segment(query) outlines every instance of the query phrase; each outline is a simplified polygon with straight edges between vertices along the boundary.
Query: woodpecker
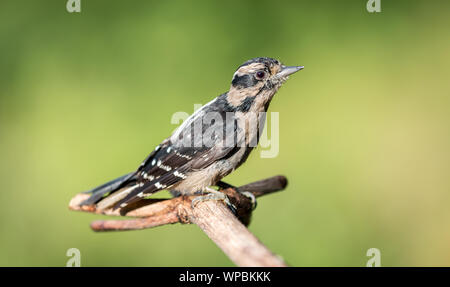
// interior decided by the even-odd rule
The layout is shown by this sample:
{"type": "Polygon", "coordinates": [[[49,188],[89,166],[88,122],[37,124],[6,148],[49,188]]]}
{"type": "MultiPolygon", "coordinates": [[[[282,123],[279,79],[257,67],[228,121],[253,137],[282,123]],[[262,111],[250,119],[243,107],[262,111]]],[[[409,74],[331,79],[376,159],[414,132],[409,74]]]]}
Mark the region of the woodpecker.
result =
{"type": "MultiPolygon", "coordinates": [[[[291,74],[303,69],[303,66],[286,66],[276,59],[264,57],[259,57],[247,61],[238,67],[232,78],[231,85],[228,92],[223,93],[199,109],[189,117],[173,132],[171,136],[162,141],[147,157],[136,170],[86,192],[92,195],[81,205],[90,205],[95,204],[98,210],[109,208],[123,208],[161,190],[168,190],[175,196],[200,194],[193,203],[204,200],[224,200],[230,208],[234,207],[223,193],[211,187],[214,186],[230,186],[220,180],[245,162],[250,153],[255,147],[259,140],[259,133],[264,125],[265,119],[265,113],[274,95],[291,74]]],[[[244,195],[250,196],[255,203],[253,195],[243,191],[244,195]]]]}

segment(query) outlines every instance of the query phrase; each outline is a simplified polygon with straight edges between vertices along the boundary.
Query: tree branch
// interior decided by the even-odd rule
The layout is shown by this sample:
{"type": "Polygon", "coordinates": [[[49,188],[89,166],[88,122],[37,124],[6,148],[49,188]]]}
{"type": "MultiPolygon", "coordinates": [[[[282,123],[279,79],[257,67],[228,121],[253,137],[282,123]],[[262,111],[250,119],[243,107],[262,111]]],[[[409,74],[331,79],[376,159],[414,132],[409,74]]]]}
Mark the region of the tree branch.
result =
{"type": "MultiPolygon", "coordinates": [[[[69,206],[70,210],[84,211],[93,213],[117,216],[124,216],[135,217],[134,219],[120,220],[102,220],[91,222],[91,228],[95,231],[135,230],[176,223],[193,223],[197,225],[206,233],[208,237],[216,243],[233,262],[239,266],[286,266],[282,259],[275,255],[265,246],[244,226],[249,224],[252,211],[252,205],[250,199],[240,193],[234,188],[230,187],[222,190],[236,207],[237,211],[236,217],[221,201],[209,201],[199,202],[193,209],[191,202],[196,196],[182,196],[169,199],[145,199],[136,204],[128,206],[124,209],[116,209],[96,210],[95,205],[89,206],[80,206],[80,203],[91,195],[80,193],[71,200],[69,206]]],[[[284,189],[287,183],[287,179],[280,175],[236,188],[240,191],[248,191],[258,197],[284,189]]]]}

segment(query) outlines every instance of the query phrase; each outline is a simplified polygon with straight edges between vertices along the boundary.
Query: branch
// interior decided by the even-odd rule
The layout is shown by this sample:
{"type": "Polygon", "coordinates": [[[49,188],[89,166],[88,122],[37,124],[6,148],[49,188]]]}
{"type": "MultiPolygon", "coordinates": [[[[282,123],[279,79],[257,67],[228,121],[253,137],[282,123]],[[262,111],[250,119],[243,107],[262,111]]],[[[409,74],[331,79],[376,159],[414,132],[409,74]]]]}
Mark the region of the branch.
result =
{"type": "MultiPolygon", "coordinates": [[[[128,206],[124,209],[116,209],[96,210],[95,205],[89,206],[80,206],[79,204],[91,195],[80,193],[70,201],[69,209],[107,215],[136,217],[134,219],[120,220],[101,220],[92,222],[91,227],[94,231],[112,231],[141,229],[176,223],[193,223],[199,226],[224,252],[237,266],[286,266],[282,259],[275,255],[254,236],[244,225],[248,225],[251,217],[252,207],[250,199],[240,193],[234,188],[230,187],[222,190],[236,207],[237,211],[237,218],[223,202],[211,200],[197,203],[193,209],[190,202],[197,196],[182,196],[169,199],[145,199],[136,204],[128,206]]],[[[248,191],[258,197],[284,189],[287,183],[287,179],[280,175],[236,188],[240,191],[248,191]]]]}

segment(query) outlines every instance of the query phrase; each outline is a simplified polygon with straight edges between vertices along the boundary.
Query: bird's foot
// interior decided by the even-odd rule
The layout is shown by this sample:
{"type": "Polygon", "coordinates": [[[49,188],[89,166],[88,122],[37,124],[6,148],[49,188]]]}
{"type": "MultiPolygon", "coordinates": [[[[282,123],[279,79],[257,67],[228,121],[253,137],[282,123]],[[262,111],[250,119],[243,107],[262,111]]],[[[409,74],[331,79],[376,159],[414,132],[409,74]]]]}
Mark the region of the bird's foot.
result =
{"type": "Polygon", "coordinates": [[[207,187],[204,191],[205,191],[209,194],[199,196],[193,199],[191,203],[192,208],[193,208],[200,202],[206,201],[209,200],[219,200],[224,202],[236,216],[237,212],[237,209],[235,205],[231,203],[227,195],[221,192],[211,188],[207,187]]]}
{"type": "Polygon", "coordinates": [[[255,195],[253,193],[246,191],[241,191],[238,189],[236,190],[242,195],[250,199],[252,206],[252,210],[254,210],[257,206],[257,201],[255,195]]]}
{"type": "Polygon", "coordinates": [[[252,206],[252,210],[254,210],[257,206],[257,202],[256,198],[253,193],[246,191],[242,191],[238,188],[225,182],[219,180],[218,185],[221,188],[231,188],[235,189],[238,193],[250,199],[252,206]]]}

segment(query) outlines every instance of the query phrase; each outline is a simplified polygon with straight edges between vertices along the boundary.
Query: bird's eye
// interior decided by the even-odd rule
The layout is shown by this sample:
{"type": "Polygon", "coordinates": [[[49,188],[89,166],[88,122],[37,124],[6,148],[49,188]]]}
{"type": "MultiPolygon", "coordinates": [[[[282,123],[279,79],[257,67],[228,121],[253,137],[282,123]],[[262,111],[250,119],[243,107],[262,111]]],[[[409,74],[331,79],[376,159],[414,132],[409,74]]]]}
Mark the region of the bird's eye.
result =
{"type": "Polygon", "coordinates": [[[256,76],[256,77],[258,80],[262,80],[265,76],[265,72],[263,71],[258,71],[255,76],[256,76]]]}

